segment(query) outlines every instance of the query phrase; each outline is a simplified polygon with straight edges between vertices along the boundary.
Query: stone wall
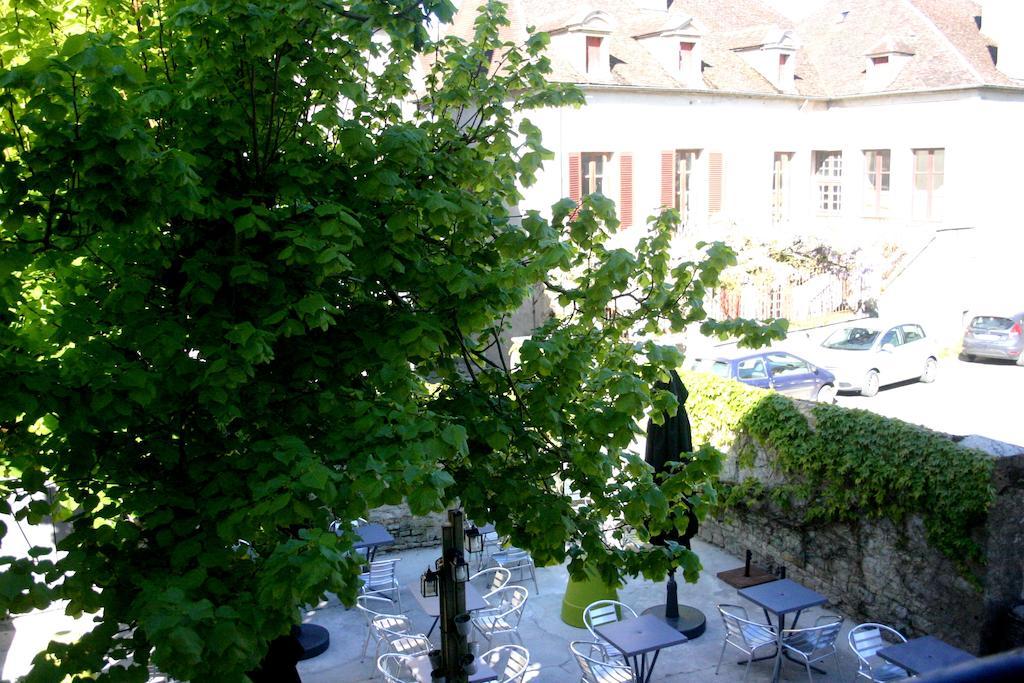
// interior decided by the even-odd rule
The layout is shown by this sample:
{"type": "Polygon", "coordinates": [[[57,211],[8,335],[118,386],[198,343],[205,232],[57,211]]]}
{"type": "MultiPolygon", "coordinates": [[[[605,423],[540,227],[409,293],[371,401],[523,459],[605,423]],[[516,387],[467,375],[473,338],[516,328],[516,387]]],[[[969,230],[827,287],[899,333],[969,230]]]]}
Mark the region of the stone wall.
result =
{"type": "MultiPolygon", "coordinates": [[[[699,537],[741,557],[748,548],[757,564],[767,568],[786,565],[788,577],[829,597],[831,605],[858,621],[876,621],[890,625],[910,636],[930,634],[977,653],[985,654],[1009,647],[1004,638],[1009,609],[1021,600],[1024,581],[1024,453],[1010,456],[995,455],[993,482],[997,497],[984,527],[974,530],[986,554],[986,565],[979,569],[983,586],[980,590],[963,578],[950,560],[927,544],[922,520],[913,516],[898,525],[887,519],[867,519],[855,524],[801,524],[799,511],[784,512],[767,503],[751,509],[734,510],[702,522],[699,537]]],[[[753,470],[740,470],[733,455],[724,470],[736,481],[754,475],[768,487],[779,482],[778,473],[765,466],[771,459],[770,454],[761,453],[753,470]]]]}
{"type": "Polygon", "coordinates": [[[396,540],[395,544],[382,548],[381,553],[412,548],[433,546],[440,547],[442,524],[447,521],[447,513],[434,513],[424,516],[413,516],[405,503],[400,505],[384,506],[372,510],[368,517],[369,521],[383,524],[396,540]]]}

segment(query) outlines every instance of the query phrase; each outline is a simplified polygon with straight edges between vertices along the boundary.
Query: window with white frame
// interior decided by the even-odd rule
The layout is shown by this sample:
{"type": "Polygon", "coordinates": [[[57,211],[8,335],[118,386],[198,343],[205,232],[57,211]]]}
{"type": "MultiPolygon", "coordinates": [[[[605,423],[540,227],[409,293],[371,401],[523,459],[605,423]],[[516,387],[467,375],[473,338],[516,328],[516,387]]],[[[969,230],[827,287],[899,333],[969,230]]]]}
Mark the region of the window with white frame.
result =
{"type": "Polygon", "coordinates": [[[772,203],[772,220],[775,225],[790,220],[791,195],[791,169],[794,153],[790,152],[775,152],[773,166],[772,203]]]}
{"type": "Polygon", "coordinates": [[[581,188],[583,196],[596,193],[606,194],[605,173],[605,162],[609,159],[610,155],[606,153],[581,153],[581,174],[582,186],[581,188]]]}
{"type": "Polygon", "coordinates": [[[690,150],[675,150],[675,160],[674,207],[679,211],[682,226],[687,225],[694,214],[694,207],[696,199],[694,192],[696,185],[694,178],[698,159],[700,155],[700,150],[688,149],[690,150]]]}
{"type": "Polygon", "coordinates": [[[944,165],[944,149],[914,149],[914,179],[913,202],[913,217],[917,220],[939,220],[942,216],[943,203],[944,165]]]}
{"type": "Polygon", "coordinates": [[[864,150],[865,177],[864,196],[864,215],[871,217],[880,217],[888,214],[890,207],[890,173],[891,155],[890,150],[864,150]]]}
{"type": "Polygon", "coordinates": [[[818,212],[826,214],[839,214],[842,210],[842,191],[843,159],[841,150],[819,150],[814,152],[814,174],[818,197],[818,212]]]}

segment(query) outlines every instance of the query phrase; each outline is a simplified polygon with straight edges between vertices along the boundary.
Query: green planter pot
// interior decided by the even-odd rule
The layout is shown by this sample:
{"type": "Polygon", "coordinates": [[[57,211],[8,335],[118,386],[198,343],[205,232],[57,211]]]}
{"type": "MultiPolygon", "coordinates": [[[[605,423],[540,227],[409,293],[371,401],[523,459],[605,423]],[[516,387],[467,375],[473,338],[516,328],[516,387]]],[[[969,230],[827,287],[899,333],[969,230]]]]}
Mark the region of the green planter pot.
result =
{"type": "Polygon", "coordinates": [[[583,617],[583,612],[588,605],[596,601],[605,599],[618,600],[617,587],[603,583],[595,574],[588,571],[588,577],[582,580],[575,580],[570,576],[563,601],[561,612],[561,618],[564,623],[577,628],[585,628],[583,617]]]}

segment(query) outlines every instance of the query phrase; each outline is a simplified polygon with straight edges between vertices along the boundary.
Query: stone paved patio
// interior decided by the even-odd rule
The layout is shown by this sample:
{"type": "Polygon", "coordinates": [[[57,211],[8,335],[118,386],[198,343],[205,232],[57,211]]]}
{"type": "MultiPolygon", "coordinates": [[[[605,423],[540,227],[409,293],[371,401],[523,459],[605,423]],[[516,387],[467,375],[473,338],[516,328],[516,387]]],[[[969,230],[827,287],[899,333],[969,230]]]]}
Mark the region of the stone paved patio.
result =
{"type": "MultiPolygon", "coordinates": [[[[716,610],[717,603],[745,604],[752,619],[764,619],[760,609],[739,597],[735,589],[716,578],[717,572],[741,566],[742,561],[714,547],[695,540],[693,546],[706,569],[696,585],[679,583],[679,602],[697,607],[707,616],[707,630],[702,636],[682,645],[663,650],[658,660],[652,681],[701,681],[728,683],[742,680],[744,668],[735,664],[739,651],[729,647],[719,676],[714,672],[724,638],[723,626],[716,610]]],[[[538,568],[539,596],[534,590],[532,582],[524,582],[531,593],[520,628],[523,645],[531,651],[531,666],[525,680],[541,683],[579,682],[579,670],[568,649],[569,640],[589,639],[588,631],[567,626],[560,619],[561,604],[568,578],[565,567],[538,568]]],[[[365,661],[360,661],[360,652],[366,632],[365,622],[357,610],[347,609],[333,598],[308,613],[306,621],[324,626],[330,631],[331,645],[323,655],[299,663],[303,683],[349,683],[383,679],[376,673],[372,660],[372,644],[365,661]]],[[[814,683],[856,679],[856,659],[847,644],[846,635],[852,624],[847,619],[838,640],[840,673],[831,657],[824,662],[825,675],[814,674],[814,683]]],[[[620,599],[638,611],[665,601],[665,584],[633,579],[619,593],[620,599]]],[[[403,586],[418,579],[425,567],[437,557],[439,550],[430,548],[403,551],[378,557],[401,557],[398,580],[403,586]]],[[[426,633],[433,620],[422,612],[407,588],[403,588],[402,605],[416,627],[426,633]]],[[[770,681],[772,661],[752,663],[748,681],[770,681]]],[[[807,681],[806,672],[802,666],[788,662],[783,669],[782,681],[807,681]]],[[[800,625],[811,625],[820,614],[837,614],[827,609],[810,609],[801,616],[800,625]]],[[[497,637],[495,644],[514,642],[497,637]]],[[[439,637],[436,630],[432,638],[436,643],[439,637]]]]}

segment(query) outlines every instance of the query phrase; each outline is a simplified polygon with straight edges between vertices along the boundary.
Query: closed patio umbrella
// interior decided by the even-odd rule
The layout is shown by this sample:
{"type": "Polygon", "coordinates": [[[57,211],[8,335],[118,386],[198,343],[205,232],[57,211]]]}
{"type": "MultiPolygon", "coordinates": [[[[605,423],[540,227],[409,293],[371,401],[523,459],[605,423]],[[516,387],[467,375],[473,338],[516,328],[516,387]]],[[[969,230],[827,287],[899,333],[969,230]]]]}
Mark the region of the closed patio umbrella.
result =
{"type": "MultiPolygon", "coordinates": [[[[678,409],[674,416],[667,417],[660,426],[652,420],[648,422],[645,461],[653,467],[656,476],[668,470],[671,464],[686,459],[685,454],[693,451],[690,423],[685,408],[688,393],[676,370],[671,370],[669,383],[660,382],[655,385],[656,389],[671,391],[678,401],[678,409]]],[[[706,620],[702,612],[692,607],[678,604],[674,567],[668,577],[666,603],[646,609],[644,613],[657,615],[690,639],[700,636],[705,630],[706,620]]],[[[689,548],[691,539],[698,531],[698,520],[688,504],[685,510],[688,520],[686,531],[681,534],[674,529],[651,539],[653,544],[662,545],[671,540],[689,548]]]]}

